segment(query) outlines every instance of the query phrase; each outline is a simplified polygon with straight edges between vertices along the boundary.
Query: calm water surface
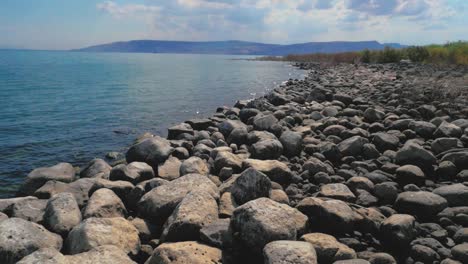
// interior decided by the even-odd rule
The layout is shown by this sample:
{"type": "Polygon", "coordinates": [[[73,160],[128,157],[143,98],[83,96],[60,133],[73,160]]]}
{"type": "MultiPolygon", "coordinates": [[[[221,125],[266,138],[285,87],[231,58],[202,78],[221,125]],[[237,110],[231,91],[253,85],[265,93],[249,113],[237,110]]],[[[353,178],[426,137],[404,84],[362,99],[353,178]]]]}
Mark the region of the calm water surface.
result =
{"type": "Polygon", "coordinates": [[[109,151],[123,151],[140,134],[146,131],[164,135],[168,126],[195,117],[206,117],[213,113],[218,106],[234,104],[236,100],[250,98],[262,95],[289,78],[302,78],[305,72],[284,63],[235,60],[238,56],[101,53],[48,52],[41,51],[0,51],[0,197],[12,196],[29,171],[39,166],[50,166],[63,161],[79,166],[96,157],[103,157],[109,151]]]}

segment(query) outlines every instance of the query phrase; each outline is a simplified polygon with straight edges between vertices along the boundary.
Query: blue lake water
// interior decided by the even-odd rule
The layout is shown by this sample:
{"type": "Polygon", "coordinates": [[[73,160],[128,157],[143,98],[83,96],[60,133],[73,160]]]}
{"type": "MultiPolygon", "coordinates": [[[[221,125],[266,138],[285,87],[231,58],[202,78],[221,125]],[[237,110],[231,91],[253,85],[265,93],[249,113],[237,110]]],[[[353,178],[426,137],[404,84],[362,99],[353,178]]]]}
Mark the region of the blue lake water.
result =
{"type": "Polygon", "coordinates": [[[0,50],[0,197],[12,196],[29,171],[37,167],[54,165],[59,162],[69,162],[79,167],[95,157],[103,157],[109,151],[123,151],[139,134],[148,131],[165,136],[168,126],[196,117],[206,117],[213,113],[218,106],[234,104],[237,99],[246,99],[262,95],[289,78],[302,78],[306,73],[283,62],[268,62],[237,60],[241,56],[205,55],[146,54],[54,52],[44,51],[16,51],[0,50]]]}

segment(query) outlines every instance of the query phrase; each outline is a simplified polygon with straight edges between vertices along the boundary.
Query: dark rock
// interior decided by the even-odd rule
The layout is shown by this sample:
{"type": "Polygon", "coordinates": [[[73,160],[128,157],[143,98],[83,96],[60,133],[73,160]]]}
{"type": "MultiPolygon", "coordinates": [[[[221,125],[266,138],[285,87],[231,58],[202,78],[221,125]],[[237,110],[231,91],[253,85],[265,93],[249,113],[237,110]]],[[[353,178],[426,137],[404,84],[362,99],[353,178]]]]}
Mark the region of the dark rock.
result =
{"type": "Polygon", "coordinates": [[[128,181],[134,184],[136,184],[142,181],[148,180],[154,178],[155,175],[152,167],[147,164],[143,162],[132,162],[127,165],[123,164],[115,166],[110,172],[109,179],[112,181],[118,181],[120,180],[124,181],[128,181]]]}
{"type": "Polygon", "coordinates": [[[301,153],[302,149],[302,135],[296,132],[287,131],[283,133],[279,139],[283,147],[284,153],[287,157],[292,157],[297,156],[301,153]]]}
{"type": "Polygon", "coordinates": [[[272,159],[276,159],[280,157],[283,152],[283,147],[280,141],[272,139],[268,139],[266,140],[262,140],[257,142],[252,145],[252,151],[251,149],[252,158],[265,160],[272,159]]]}
{"type": "Polygon", "coordinates": [[[235,201],[239,206],[249,201],[254,200],[258,198],[264,197],[268,197],[271,189],[271,183],[269,178],[264,174],[260,172],[253,168],[248,168],[237,177],[235,179],[230,189],[235,201]]]}
{"type": "Polygon", "coordinates": [[[449,206],[453,207],[458,206],[468,206],[468,187],[462,184],[454,184],[450,185],[444,186],[434,189],[433,193],[441,196],[446,199],[449,205],[449,206]]]}
{"type": "Polygon", "coordinates": [[[414,192],[404,192],[399,194],[395,202],[394,206],[397,211],[401,213],[411,214],[416,216],[422,219],[429,219],[434,217],[448,206],[447,200],[440,196],[436,194],[428,192],[422,191],[418,191],[414,192]]]}
{"type": "Polygon", "coordinates": [[[415,218],[410,215],[400,214],[396,214],[391,216],[382,222],[380,233],[380,237],[383,244],[393,249],[405,249],[416,236],[417,232],[415,226],[415,218]]]}
{"type": "Polygon", "coordinates": [[[406,165],[402,166],[396,170],[396,182],[397,182],[402,186],[409,184],[415,184],[419,186],[425,185],[424,184],[426,179],[425,176],[424,172],[418,167],[413,165],[406,165]]]}
{"type": "Polygon", "coordinates": [[[217,219],[211,223],[204,225],[200,230],[200,237],[202,241],[206,243],[215,247],[222,248],[226,248],[231,246],[232,242],[232,233],[230,229],[230,219],[217,219]]]}
{"type": "Polygon", "coordinates": [[[152,137],[143,140],[130,147],[126,154],[126,161],[129,163],[136,161],[145,162],[151,166],[155,169],[157,169],[158,164],[163,163],[169,156],[172,153],[173,149],[170,144],[166,139],[159,137],[152,137]]]}
{"type": "Polygon", "coordinates": [[[338,148],[343,156],[358,156],[362,154],[364,144],[366,144],[370,142],[366,139],[360,136],[354,136],[352,137],[347,139],[338,144],[338,148]]]}

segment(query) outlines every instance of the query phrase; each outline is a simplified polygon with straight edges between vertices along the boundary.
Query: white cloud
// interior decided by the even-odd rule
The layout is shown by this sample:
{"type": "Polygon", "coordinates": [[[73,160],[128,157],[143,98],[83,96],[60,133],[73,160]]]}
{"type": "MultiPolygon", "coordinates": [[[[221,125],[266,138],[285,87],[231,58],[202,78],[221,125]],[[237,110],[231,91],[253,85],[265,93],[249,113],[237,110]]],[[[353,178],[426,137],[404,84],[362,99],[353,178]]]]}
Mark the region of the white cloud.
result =
{"type": "Polygon", "coordinates": [[[145,13],[156,13],[160,11],[162,7],[150,5],[134,4],[120,5],[116,3],[113,1],[107,1],[102,3],[97,4],[97,9],[100,10],[104,11],[110,14],[115,17],[123,17],[125,16],[138,14],[145,13]]]}

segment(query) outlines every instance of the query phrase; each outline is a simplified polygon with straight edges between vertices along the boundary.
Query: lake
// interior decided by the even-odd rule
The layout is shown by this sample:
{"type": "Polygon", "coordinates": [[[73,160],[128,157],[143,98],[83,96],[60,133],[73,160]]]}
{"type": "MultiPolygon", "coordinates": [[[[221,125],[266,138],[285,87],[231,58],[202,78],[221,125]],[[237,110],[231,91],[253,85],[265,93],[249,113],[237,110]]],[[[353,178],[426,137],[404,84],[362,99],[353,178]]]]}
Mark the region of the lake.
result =
{"type": "Polygon", "coordinates": [[[303,78],[306,72],[281,62],[250,61],[244,56],[111,53],[85,53],[73,52],[0,50],[0,197],[12,197],[26,175],[34,168],[53,165],[59,162],[69,162],[78,167],[96,157],[104,157],[106,153],[113,151],[123,152],[137,136],[147,131],[165,136],[167,127],[191,118],[211,116],[218,106],[231,106],[238,100],[261,96],[289,78],[303,78]]]}

